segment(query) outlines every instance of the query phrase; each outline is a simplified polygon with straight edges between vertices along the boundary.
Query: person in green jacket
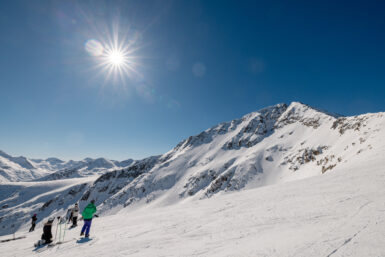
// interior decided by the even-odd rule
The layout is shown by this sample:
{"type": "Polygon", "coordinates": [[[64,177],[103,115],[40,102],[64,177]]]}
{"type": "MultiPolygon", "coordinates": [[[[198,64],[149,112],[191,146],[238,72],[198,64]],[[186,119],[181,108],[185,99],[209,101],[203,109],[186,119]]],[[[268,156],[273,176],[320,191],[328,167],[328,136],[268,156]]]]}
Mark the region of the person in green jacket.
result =
{"type": "Polygon", "coordinates": [[[96,211],[95,201],[93,200],[91,200],[91,201],[84,209],[82,213],[83,221],[84,219],[84,224],[82,228],[81,233],[80,235],[83,236],[85,231],[85,237],[88,238],[89,236],[90,229],[93,216],[96,211]]]}

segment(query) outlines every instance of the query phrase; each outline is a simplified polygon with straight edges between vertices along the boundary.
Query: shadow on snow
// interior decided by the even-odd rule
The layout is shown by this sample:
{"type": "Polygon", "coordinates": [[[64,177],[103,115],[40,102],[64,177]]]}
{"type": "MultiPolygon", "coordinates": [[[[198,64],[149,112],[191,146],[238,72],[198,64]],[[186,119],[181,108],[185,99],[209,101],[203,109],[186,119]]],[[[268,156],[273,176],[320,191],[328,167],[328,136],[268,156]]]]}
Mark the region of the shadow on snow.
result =
{"type": "Polygon", "coordinates": [[[92,238],[83,238],[79,239],[75,242],[79,243],[79,244],[88,242],[92,240],[92,238]]]}

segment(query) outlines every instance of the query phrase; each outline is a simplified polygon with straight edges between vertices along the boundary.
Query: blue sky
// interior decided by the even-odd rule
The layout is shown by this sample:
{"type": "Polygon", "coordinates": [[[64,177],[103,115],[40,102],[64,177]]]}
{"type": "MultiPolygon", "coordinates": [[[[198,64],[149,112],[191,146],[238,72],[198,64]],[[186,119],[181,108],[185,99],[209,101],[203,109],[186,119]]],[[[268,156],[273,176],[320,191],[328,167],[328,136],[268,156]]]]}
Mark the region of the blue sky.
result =
{"type": "Polygon", "coordinates": [[[140,158],[168,151],[180,141],[220,122],[234,119],[261,108],[283,102],[300,101],[318,108],[346,115],[385,111],[385,4],[380,1],[283,1],[41,1],[16,1],[0,2],[0,149],[11,154],[32,157],[57,157],[65,159],[81,159],[85,157],[106,157],[114,159],[140,158]],[[102,43],[108,41],[114,33],[131,45],[134,72],[128,72],[123,78],[107,77],[98,60],[84,48],[90,38],[102,43]]]}

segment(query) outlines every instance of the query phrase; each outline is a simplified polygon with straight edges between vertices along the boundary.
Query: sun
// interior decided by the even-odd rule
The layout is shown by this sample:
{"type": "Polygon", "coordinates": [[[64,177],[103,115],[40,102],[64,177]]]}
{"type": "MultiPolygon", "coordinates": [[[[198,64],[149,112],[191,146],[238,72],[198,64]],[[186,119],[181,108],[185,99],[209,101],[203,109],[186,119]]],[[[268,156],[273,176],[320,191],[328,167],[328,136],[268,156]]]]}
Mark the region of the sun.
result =
{"type": "Polygon", "coordinates": [[[109,63],[115,66],[119,66],[123,64],[124,63],[126,58],[123,52],[122,52],[118,50],[112,50],[107,56],[109,63]]]}
{"type": "Polygon", "coordinates": [[[138,60],[137,51],[142,47],[137,44],[137,36],[133,35],[132,37],[126,36],[118,37],[118,30],[114,31],[110,34],[112,35],[103,39],[105,40],[97,39],[90,39],[85,42],[85,49],[94,60],[96,64],[92,67],[98,70],[97,76],[102,74],[104,77],[105,83],[110,82],[115,82],[118,84],[125,85],[128,80],[134,81],[143,77],[141,73],[138,70],[138,60]]]}

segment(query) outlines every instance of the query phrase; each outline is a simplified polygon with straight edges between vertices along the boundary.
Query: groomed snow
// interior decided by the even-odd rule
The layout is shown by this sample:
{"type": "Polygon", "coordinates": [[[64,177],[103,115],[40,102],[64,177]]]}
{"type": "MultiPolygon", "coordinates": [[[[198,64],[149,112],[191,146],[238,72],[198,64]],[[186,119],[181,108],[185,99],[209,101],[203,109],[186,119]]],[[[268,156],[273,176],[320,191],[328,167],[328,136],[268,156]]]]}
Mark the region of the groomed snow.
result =
{"type": "MultiPolygon", "coordinates": [[[[156,201],[135,210],[127,208],[117,214],[93,219],[91,234],[95,239],[85,243],[76,243],[79,237],[80,227],[67,231],[65,238],[69,242],[50,248],[43,248],[38,251],[34,251],[33,243],[39,239],[41,232],[41,226],[32,233],[17,233],[16,236],[26,235],[27,238],[0,244],[1,256],[72,256],[187,256],[324,256],[366,256],[385,256],[385,161],[378,155],[368,157],[367,162],[323,175],[296,181],[237,192],[218,194],[208,199],[202,200],[187,199],[174,205],[160,207],[156,201]]],[[[3,236],[0,240],[11,237],[3,236]]]]}

